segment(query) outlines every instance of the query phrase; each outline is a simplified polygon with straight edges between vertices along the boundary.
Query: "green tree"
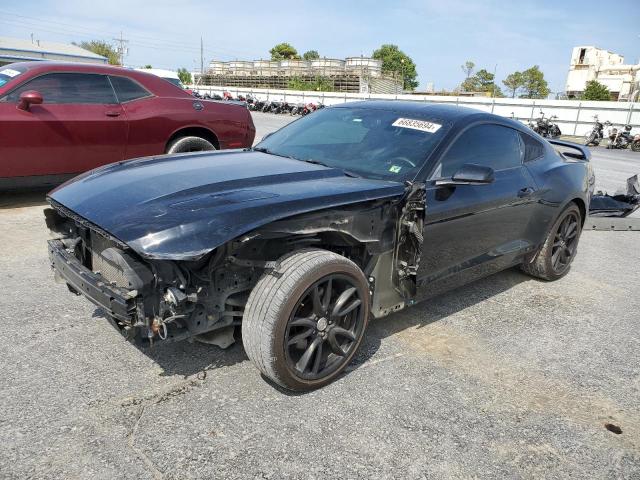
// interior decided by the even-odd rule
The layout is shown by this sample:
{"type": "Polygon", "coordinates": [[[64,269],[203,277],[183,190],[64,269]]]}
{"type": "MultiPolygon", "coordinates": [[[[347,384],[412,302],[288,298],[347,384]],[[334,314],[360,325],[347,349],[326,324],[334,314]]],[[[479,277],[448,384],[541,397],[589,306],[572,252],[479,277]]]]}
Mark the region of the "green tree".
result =
{"type": "Polygon", "coordinates": [[[610,90],[604,85],[600,83],[596,80],[591,80],[586,83],[586,87],[583,94],[581,98],[584,100],[605,101],[611,100],[610,90]]]}
{"type": "Polygon", "coordinates": [[[288,88],[293,90],[310,91],[319,91],[328,92],[334,90],[334,86],[333,82],[330,78],[318,76],[313,79],[314,80],[303,79],[299,77],[295,77],[288,81],[288,88]]]}
{"type": "Polygon", "coordinates": [[[404,82],[403,88],[406,90],[414,90],[418,86],[416,66],[412,59],[402,51],[395,45],[389,44],[385,44],[373,52],[372,57],[375,59],[382,60],[382,69],[384,73],[394,74],[402,77],[404,82]]]}
{"type": "Polygon", "coordinates": [[[185,68],[180,68],[177,70],[177,74],[181,82],[185,85],[190,85],[192,82],[192,76],[190,72],[185,68]]]}
{"type": "Polygon", "coordinates": [[[485,69],[481,69],[476,74],[471,76],[464,81],[461,86],[461,89],[466,92],[490,92],[494,96],[502,96],[502,93],[499,87],[494,83],[495,75],[489,72],[485,69]]]}
{"type": "Polygon", "coordinates": [[[467,80],[472,74],[475,67],[475,63],[473,61],[467,60],[464,65],[461,66],[461,68],[465,74],[467,80]]]}
{"type": "Polygon", "coordinates": [[[151,69],[153,68],[152,65],[148,64],[143,67],[145,69],[151,69]]]}
{"type": "Polygon", "coordinates": [[[273,47],[270,51],[271,56],[271,60],[299,59],[301,59],[296,49],[288,43],[284,42],[273,47]]]}
{"type": "Polygon", "coordinates": [[[508,75],[502,82],[509,91],[511,95],[511,98],[515,98],[517,93],[524,85],[524,78],[522,72],[517,71],[508,75]]]}
{"type": "Polygon", "coordinates": [[[72,43],[84,49],[105,57],[108,59],[108,63],[112,65],[119,65],[120,63],[119,57],[118,53],[114,47],[108,43],[104,41],[97,40],[85,41],[78,43],[72,43]]]}
{"type": "Polygon", "coordinates": [[[550,92],[547,81],[544,78],[544,74],[540,71],[539,66],[536,65],[522,72],[523,80],[523,98],[546,98],[550,92]]]}
{"type": "Polygon", "coordinates": [[[319,53],[315,50],[310,50],[306,52],[303,55],[304,60],[308,60],[319,59],[320,57],[319,53]]]}

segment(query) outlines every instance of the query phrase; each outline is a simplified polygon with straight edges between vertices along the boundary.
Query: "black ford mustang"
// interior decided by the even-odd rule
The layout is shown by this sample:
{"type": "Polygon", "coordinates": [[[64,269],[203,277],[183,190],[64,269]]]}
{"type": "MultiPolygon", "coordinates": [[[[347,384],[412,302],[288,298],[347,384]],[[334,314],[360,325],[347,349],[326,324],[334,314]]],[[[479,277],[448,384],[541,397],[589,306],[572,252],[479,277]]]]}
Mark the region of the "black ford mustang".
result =
{"type": "Polygon", "coordinates": [[[370,317],[382,317],[446,289],[515,265],[533,276],[552,281],[566,274],[575,255],[594,180],[588,150],[578,145],[553,140],[555,147],[520,124],[501,117],[464,108],[413,103],[372,101],[322,109],[270,135],[254,149],[154,157],[122,162],[85,173],[50,193],[46,222],[57,238],[49,242],[50,259],[57,278],[102,308],[125,336],[136,341],[177,340],[192,337],[223,346],[233,341],[233,329],[240,326],[246,354],[264,374],[287,389],[304,390],[326,385],[346,367],[360,344],[370,317]]]}

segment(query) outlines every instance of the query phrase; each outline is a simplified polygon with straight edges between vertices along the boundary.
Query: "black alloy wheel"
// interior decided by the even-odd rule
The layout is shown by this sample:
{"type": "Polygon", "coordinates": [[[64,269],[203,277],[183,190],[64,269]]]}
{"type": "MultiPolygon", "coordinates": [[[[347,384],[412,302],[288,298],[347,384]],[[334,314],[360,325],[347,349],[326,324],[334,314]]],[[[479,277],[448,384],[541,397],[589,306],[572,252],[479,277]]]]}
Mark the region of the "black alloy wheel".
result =
{"type": "Polygon", "coordinates": [[[551,250],[551,261],[553,270],[557,274],[563,274],[570,264],[576,252],[577,246],[580,220],[575,212],[569,212],[559,225],[556,231],[551,250]]]}
{"type": "Polygon", "coordinates": [[[335,273],[327,275],[310,286],[300,298],[294,308],[286,326],[284,347],[287,367],[294,376],[304,380],[318,380],[329,376],[349,361],[366,325],[364,314],[363,302],[352,279],[347,275],[335,273]]]}

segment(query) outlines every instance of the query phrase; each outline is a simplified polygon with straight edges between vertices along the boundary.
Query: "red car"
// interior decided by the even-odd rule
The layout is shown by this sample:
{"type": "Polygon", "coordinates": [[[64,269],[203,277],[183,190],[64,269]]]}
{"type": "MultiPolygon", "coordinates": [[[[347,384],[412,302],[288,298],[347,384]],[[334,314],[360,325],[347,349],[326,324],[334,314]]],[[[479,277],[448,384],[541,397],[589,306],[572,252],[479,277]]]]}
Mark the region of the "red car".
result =
{"type": "Polygon", "coordinates": [[[254,140],[255,128],[249,111],[242,105],[197,99],[164,79],[144,72],[109,66],[51,62],[23,62],[0,67],[0,189],[54,185],[80,173],[106,164],[136,157],[192,151],[250,147],[254,140]]]}

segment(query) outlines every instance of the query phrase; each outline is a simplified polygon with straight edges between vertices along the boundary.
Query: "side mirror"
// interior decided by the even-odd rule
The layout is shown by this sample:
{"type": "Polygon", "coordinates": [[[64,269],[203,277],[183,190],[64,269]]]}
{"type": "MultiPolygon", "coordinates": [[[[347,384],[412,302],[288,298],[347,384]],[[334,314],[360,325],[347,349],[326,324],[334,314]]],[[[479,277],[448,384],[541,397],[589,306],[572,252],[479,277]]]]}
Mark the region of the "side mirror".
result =
{"type": "Polygon", "coordinates": [[[28,111],[31,105],[37,105],[43,103],[43,98],[41,94],[37,91],[33,90],[28,90],[30,91],[25,91],[20,94],[19,100],[17,108],[26,111],[28,111]]]}
{"type": "Polygon", "coordinates": [[[473,185],[482,185],[492,183],[494,180],[494,170],[489,167],[472,164],[465,164],[449,179],[436,180],[435,184],[438,186],[473,185]]]}

